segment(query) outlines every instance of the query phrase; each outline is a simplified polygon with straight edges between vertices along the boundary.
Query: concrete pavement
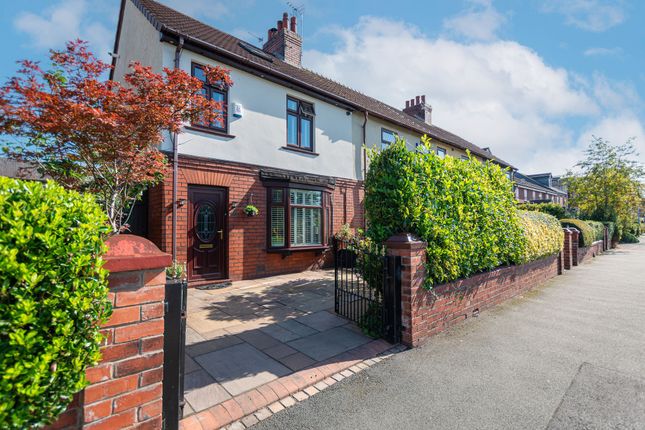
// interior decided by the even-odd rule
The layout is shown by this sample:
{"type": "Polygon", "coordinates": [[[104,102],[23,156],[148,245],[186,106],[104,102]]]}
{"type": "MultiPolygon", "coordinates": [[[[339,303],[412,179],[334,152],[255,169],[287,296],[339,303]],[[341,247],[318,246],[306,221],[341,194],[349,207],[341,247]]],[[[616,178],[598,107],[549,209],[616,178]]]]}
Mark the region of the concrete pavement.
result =
{"type": "Polygon", "coordinates": [[[623,246],[600,257],[593,259],[523,296],[512,300],[432,339],[422,348],[403,352],[259,423],[254,429],[544,429],[645,429],[645,243],[623,246]]]}

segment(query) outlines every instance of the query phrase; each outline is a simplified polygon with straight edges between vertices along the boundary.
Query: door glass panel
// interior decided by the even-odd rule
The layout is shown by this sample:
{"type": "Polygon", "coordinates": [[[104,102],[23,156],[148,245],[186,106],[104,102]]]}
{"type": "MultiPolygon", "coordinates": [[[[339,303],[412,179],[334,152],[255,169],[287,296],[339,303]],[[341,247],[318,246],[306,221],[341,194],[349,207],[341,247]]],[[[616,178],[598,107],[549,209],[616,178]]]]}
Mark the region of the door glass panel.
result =
{"type": "Polygon", "coordinates": [[[203,205],[198,208],[195,218],[195,229],[198,239],[203,242],[209,242],[215,237],[215,215],[213,207],[210,205],[203,205]]]}

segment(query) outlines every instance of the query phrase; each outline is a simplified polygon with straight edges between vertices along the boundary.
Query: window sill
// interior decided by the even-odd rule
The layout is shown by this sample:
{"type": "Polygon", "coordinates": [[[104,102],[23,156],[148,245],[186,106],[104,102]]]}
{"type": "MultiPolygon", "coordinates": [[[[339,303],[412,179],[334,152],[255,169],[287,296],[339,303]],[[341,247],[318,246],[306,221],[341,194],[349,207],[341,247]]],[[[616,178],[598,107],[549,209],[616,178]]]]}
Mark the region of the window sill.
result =
{"type": "Polygon", "coordinates": [[[302,149],[298,147],[288,146],[282,146],[281,149],[298,153],[303,154],[314,156],[318,156],[319,154],[309,150],[302,149]]]}
{"type": "Polygon", "coordinates": [[[325,245],[319,246],[308,246],[285,248],[271,248],[267,249],[266,253],[272,253],[283,254],[285,257],[295,252],[314,251],[318,253],[321,253],[330,249],[330,247],[325,245]]]}
{"type": "Polygon", "coordinates": [[[205,127],[193,126],[184,126],[184,129],[197,132],[214,135],[216,136],[228,138],[235,138],[235,136],[222,131],[219,131],[214,129],[210,129],[205,127]]]}

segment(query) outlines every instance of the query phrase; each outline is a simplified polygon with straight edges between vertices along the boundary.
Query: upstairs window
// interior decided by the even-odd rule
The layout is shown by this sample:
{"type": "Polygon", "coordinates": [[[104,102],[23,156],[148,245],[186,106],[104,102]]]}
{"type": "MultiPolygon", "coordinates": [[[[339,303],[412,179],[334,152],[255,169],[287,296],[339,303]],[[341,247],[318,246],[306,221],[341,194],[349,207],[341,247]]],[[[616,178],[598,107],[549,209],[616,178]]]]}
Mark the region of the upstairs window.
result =
{"type": "Polygon", "coordinates": [[[441,158],[445,158],[447,151],[446,153],[446,149],[439,147],[437,147],[436,150],[436,154],[441,158]]]}
{"type": "Polygon", "coordinates": [[[313,152],[314,148],[314,124],[315,112],[313,104],[305,102],[289,97],[287,99],[287,146],[313,152]]]}
{"type": "Polygon", "coordinates": [[[194,63],[192,65],[192,76],[202,81],[204,83],[201,91],[203,96],[208,99],[213,100],[220,103],[220,108],[216,112],[219,114],[217,118],[209,124],[208,123],[192,122],[193,126],[203,127],[226,133],[228,132],[228,120],[226,107],[228,103],[228,88],[224,85],[212,85],[207,83],[205,74],[202,66],[194,63]]]}
{"type": "Polygon", "coordinates": [[[396,133],[390,130],[382,128],[381,131],[381,148],[382,150],[387,149],[388,146],[396,141],[396,133]]]}

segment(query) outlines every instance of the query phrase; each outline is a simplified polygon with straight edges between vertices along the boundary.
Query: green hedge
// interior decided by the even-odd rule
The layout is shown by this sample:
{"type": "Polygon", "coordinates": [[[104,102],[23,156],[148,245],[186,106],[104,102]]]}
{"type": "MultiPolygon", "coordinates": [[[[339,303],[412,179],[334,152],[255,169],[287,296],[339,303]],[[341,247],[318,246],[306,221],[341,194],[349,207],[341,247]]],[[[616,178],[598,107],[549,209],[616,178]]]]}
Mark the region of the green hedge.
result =
{"type": "MultiPolygon", "coordinates": [[[[384,151],[370,151],[370,166],[365,183],[365,207],[368,224],[368,234],[379,244],[395,233],[409,232],[428,242],[426,286],[437,285],[507,264],[521,262],[524,254],[525,240],[522,233],[511,184],[502,168],[492,163],[482,163],[472,158],[466,161],[451,157],[440,158],[430,151],[408,151],[404,141],[398,140],[384,151]]],[[[423,138],[424,144],[428,144],[428,139],[423,138]]]]}
{"type": "Polygon", "coordinates": [[[594,231],[594,241],[603,240],[604,240],[604,229],[605,225],[602,222],[589,220],[585,220],[586,223],[590,225],[590,226],[594,231]]]}
{"type": "Polygon", "coordinates": [[[101,257],[105,249],[103,238],[107,231],[106,217],[92,197],[67,190],[53,183],[26,182],[0,177],[0,367],[2,375],[0,379],[0,429],[23,429],[41,426],[52,421],[64,410],[74,394],[85,386],[85,369],[100,360],[99,347],[101,339],[98,326],[109,316],[110,305],[107,299],[107,281],[101,257]]]}
{"type": "Polygon", "coordinates": [[[565,208],[559,205],[552,203],[520,203],[517,208],[521,210],[532,211],[536,211],[546,213],[551,215],[557,218],[557,219],[561,219],[565,217],[565,208]]]}
{"type": "Polygon", "coordinates": [[[586,222],[582,220],[570,218],[568,219],[561,219],[560,221],[563,227],[573,227],[580,231],[579,240],[579,247],[586,247],[592,245],[595,239],[595,232],[593,228],[586,222]]]}
{"type": "Polygon", "coordinates": [[[527,262],[558,253],[562,250],[564,241],[564,233],[560,222],[553,216],[546,213],[533,211],[519,211],[520,220],[522,227],[523,233],[526,239],[526,246],[524,252],[523,261],[527,262]]]}

